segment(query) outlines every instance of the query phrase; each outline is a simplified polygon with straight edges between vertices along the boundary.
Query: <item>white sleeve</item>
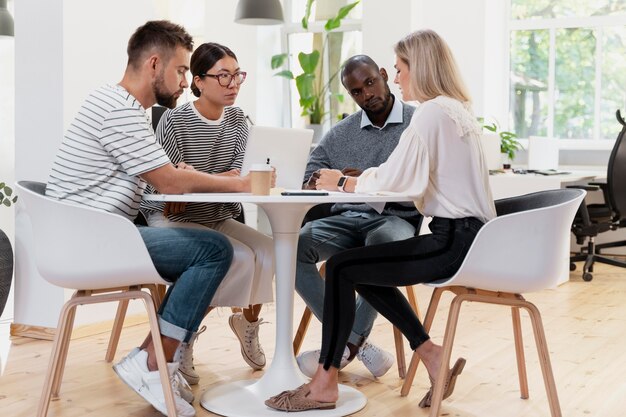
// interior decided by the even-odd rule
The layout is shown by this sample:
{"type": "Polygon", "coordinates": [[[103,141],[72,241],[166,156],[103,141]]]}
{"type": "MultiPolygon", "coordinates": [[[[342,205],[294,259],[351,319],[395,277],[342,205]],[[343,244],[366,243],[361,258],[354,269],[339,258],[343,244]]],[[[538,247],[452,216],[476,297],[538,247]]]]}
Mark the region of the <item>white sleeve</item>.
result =
{"type": "Polygon", "coordinates": [[[383,191],[388,191],[400,193],[419,199],[424,193],[428,184],[430,167],[428,151],[426,144],[420,137],[417,130],[417,111],[409,125],[402,134],[397,146],[387,160],[378,167],[367,169],[358,177],[355,192],[360,193],[369,193],[383,191]]]}

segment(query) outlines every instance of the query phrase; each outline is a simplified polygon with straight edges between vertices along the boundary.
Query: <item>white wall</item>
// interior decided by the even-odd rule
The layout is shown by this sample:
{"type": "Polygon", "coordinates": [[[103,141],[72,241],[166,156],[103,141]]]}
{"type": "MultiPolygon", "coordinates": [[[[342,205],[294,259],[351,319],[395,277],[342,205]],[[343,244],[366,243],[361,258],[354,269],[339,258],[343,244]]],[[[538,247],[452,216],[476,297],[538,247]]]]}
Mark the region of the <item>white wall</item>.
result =
{"type": "MultiPolygon", "coordinates": [[[[61,0],[21,0],[15,3],[15,84],[16,88],[15,107],[15,176],[17,180],[26,179],[45,181],[49,165],[63,133],[63,25],[61,0]]],[[[63,291],[44,282],[39,276],[29,256],[30,239],[29,224],[18,203],[16,218],[16,255],[14,317],[14,322],[54,328],[63,297],[63,291]]]]}

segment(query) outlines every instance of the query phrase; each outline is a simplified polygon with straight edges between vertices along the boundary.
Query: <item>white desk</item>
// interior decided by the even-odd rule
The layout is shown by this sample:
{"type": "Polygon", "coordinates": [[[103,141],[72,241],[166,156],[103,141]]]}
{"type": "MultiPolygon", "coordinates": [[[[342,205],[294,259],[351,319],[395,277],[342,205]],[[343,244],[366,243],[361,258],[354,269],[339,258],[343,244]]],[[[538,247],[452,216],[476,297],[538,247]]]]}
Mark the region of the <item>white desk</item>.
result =
{"type": "Polygon", "coordinates": [[[516,196],[539,191],[562,188],[568,185],[581,182],[585,183],[597,179],[606,178],[606,169],[602,170],[579,170],[559,169],[563,171],[571,172],[568,174],[557,175],[521,174],[507,173],[490,175],[490,183],[494,200],[516,196]]]}
{"type": "MultiPolygon", "coordinates": [[[[308,209],[319,203],[344,203],[359,202],[374,203],[407,201],[407,197],[395,196],[378,196],[344,193],[332,193],[328,196],[255,196],[243,193],[203,193],[197,194],[144,196],[145,200],[191,202],[229,202],[254,203],[266,212],[272,228],[276,261],[276,340],[273,360],[263,376],[258,380],[239,381],[222,384],[210,388],[202,395],[200,403],[206,409],[220,415],[237,417],[266,416],[284,416],[284,412],[275,411],[265,406],[263,402],[271,396],[288,389],[294,389],[308,380],[299,370],[294,357],[292,345],[293,329],[293,300],[295,285],[296,252],[301,223],[308,209]]],[[[299,412],[297,416],[342,416],[351,414],[363,408],[367,401],[364,395],[355,389],[341,384],[337,409],[332,410],[299,412]]]]}

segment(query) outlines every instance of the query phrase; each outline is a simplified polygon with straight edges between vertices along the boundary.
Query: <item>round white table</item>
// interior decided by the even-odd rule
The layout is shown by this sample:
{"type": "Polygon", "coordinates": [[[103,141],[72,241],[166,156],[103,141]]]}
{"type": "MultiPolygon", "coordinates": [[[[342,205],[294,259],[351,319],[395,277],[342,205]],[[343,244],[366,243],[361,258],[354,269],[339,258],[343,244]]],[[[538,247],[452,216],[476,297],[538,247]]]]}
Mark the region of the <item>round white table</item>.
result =
{"type": "MultiPolygon", "coordinates": [[[[267,416],[285,415],[264,405],[266,399],[285,390],[294,389],[309,380],[300,371],[295,360],[292,347],[293,327],[293,311],[295,283],[296,254],[300,227],[305,214],[312,206],[322,203],[346,203],[361,202],[382,205],[386,202],[405,202],[410,200],[405,196],[393,195],[372,195],[332,192],[328,195],[286,196],[279,195],[259,196],[243,193],[201,193],[174,195],[144,195],[144,199],[156,201],[203,202],[229,202],[252,203],[262,208],[267,215],[271,225],[274,244],[276,265],[276,334],[275,351],[271,364],[260,379],[233,382],[222,384],[209,388],[202,396],[200,402],[203,408],[220,415],[236,417],[267,416]]],[[[314,410],[297,413],[301,417],[316,416],[345,416],[360,410],[366,405],[366,397],[356,389],[340,384],[338,406],[332,410],[314,410]]]]}

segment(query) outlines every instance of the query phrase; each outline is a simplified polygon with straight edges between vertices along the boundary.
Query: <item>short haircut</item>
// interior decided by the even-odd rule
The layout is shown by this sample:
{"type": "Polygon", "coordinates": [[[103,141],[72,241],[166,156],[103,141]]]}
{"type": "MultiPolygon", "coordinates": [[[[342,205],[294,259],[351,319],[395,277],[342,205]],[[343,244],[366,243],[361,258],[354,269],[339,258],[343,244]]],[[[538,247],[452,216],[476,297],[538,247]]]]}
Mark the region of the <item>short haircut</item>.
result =
{"type": "Polygon", "coordinates": [[[182,47],[191,52],[193,49],[193,39],[185,29],[181,26],[165,20],[149,21],[135,31],[129,40],[127,48],[128,60],[128,65],[134,68],[138,68],[142,61],[148,54],[159,53],[164,61],[168,62],[173,55],[177,47],[182,47]]]}
{"type": "MultiPolygon", "coordinates": [[[[226,46],[215,43],[204,43],[197,48],[192,54],[190,64],[190,69],[192,77],[204,75],[209,70],[220,60],[226,56],[229,56],[238,61],[234,52],[226,46]]],[[[200,97],[200,92],[194,81],[192,80],[191,87],[192,92],[196,97],[200,97]]]]}
{"type": "Polygon", "coordinates": [[[357,68],[361,66],[368,66],[375,70],[376,72],[380,71],[379,67],[374,60],[370,57],[366,55],[356,55],[347,59],[344,63],[341,70],[341,80],[345,87],[344,81],[343,83],[344,78],[357,68]]]}
{"type": "Polygon", "coordinates": [[[420,101],[429,100],[441,95],[456,99],[462,102],[471,102],[471,97],[461,77],[457,64],[447,43],[435,32],[431,30],[419,30],[408,35],[397,43],[394,48],[395,53],[398,58],[408,65],[410,74],[410,85],[412,96],[420,101]]]}

